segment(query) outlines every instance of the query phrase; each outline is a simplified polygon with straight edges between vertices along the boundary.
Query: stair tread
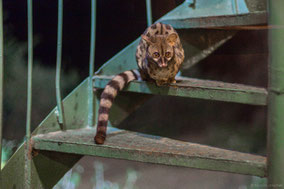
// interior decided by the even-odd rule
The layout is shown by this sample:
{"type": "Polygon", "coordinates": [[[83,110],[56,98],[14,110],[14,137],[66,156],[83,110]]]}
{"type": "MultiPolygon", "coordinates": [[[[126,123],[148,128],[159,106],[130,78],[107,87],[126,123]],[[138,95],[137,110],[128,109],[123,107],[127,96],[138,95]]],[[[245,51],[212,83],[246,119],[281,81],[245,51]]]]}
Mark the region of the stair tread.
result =
{"type": "Polygon", "coordinates": [[[109,127],[108,130],[108,136],[104,145],[98,145],[94,144],[93,138],[95,134],[95,128],[87,128],[75,130],[59,131],[46,134],[37,135],[32,137],[33,147],[39,150],[60,151],[58,152],[72,153],[84,155],[89,155],[123,159],[146,162],[195,168],[244,174],[260,176],[265,176],[266,162],[266,157],[222,149],[209,146],[180,141],[167,138],[128,131],[116,129],[109,127]]]}
{"type": "MultiPolygon", "coordinates": [[[[142,81],[133,81],[123,90],[126,91],[144,93],[149,94],[153,94],[166,95],[187,97],[213,100],[242,103],[256,105],[267,105],[267,90],[264,88],[257,87],[240,84],[226,83],[227,82],[216,81],[197,79],[182,77],[176,77],[177,83],[166,86],[162,86],[158,87],[153,83],[142,81]]],[[[94,88],[105,88],[106,84],[114,77],[112,76],[98,75],[94,77],[94,88]]]]}
{"type": "Polygon", "coordinates": [[[238,11],[233,5],[234,1],[222,0],[217,2],[213,1],[201,0],[196,2],[195,8],[190,8],[190,2],[185,2],[161,18],[161,22],[165,23],[170,24],[175,28],[179,29],[188,28],[203,28],[218,27],[229,26],[252,25],[258,25],[267,24],[267,12],[264,10],[256,10],[251,13],[246,5],[246,1],[242,0],[238,3],[243,5],[237,7],[238,11]]]}

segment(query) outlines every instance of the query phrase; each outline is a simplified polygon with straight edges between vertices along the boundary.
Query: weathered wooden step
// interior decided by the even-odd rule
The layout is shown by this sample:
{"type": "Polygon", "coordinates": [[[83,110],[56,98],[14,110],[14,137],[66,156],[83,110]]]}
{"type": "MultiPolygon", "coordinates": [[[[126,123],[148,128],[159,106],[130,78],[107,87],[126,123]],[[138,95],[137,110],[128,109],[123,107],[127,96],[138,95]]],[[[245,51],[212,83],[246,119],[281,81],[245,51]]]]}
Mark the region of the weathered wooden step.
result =
{"type": "MultiPolygon", "coordinates": [[[[186,97],[213,100],[229,102],[233,102],[246,104],[259,105],[267,105],[267,89],[263,88],[256,87],[239,84],[225,83],[226,82],[214,81],[197,79],[180,77],[181,78],[177,78],[177,83],[169,86],[164,86],[158,87],[152,83],[141,81],[133,81],[123,90],[126,91],[142,93],[151,94],[166,95],[186,97]]],[[[94,88],[105,88],[106,84],[114,77],[111,76],[94,76],[94,88]]]]}
{"type": "Polygon", "coordinates": [[[106,141],[104,145],[98,145],[94,144],[93,138],[95,134],[95,130],[91,128],[85,128],[87,129],[72,130],[52,132],[44,135],[39,135],[32,137],[33,145],[34,149],[86,155],[114,158],[169,165],[187,167],[210,170],[229,172],[243,174],[254,175],[262,177],[266,176],[266,158],[261,156],[254,155],[233,151],[216,148],[203,145],[180,141],[167,138],[149,135],[111,128],[108,129],[109,133],[106,141]]]}
{"type": "Polygon", "coordinates": [[[193,1],[186,1],[182,4],[164,16],[159,20],[164,23],[171,24],[175,28],[179,29],[190,28],[203,28],[226,27],[233,26],[256,25],[262,25],[267,24],[267,13],[264,1],[248,0],[250,1],[240,0],[236,1],[226,0],[209,0],[197,0],[194,6],[193,1]]]}

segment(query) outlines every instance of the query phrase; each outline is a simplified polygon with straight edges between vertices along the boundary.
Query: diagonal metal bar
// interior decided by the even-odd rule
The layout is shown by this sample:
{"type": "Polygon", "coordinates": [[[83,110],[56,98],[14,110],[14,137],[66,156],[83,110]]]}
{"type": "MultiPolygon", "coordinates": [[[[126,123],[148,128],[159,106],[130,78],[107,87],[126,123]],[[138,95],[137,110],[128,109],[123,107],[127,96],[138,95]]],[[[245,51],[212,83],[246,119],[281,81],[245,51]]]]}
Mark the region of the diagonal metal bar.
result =
{"type": "Polygon", "coordinates": [[[3,109],[3,82],[4,78],[3,71],[3,53],[4,55],[3,50],[3,17],[2,0],[0,0],[0,183],[2,183],[2,173],[1,169],[2,155],[2,123],[3,113],[2,115],[3,109]]]}
{"type": "Polygon", "coordinates": [[[147,24],[149,27],[152,23],[152,11],[151,4],[151,0],[146,0],[146,4],[147,18],[147,24]]]}
{"type": "Polygon", "coordinates": [[[89,72],[88,97],[88,126],[93,126],[93,118],[94,120],[93,111],[93,82],[92,78],[94,74],[94,68],[95,50],[95,41],[96,23],[96,0],[92,0],[91,3],[91,32],[90,47],[90,51],[89,68],[89,72]]]}
{"type": "Polygon", "coordinates": [[[27,100],[27,108],[26,129],[26,137],[27,143],[26,141],[25,156],[25,188],[27,189],[31,188],[31,150],[30,152],[31,146],[31,141],[30,143],[31,135],[31,118],[32,98],[32,76],[33,56],[33,33],[32,12],[32,0],[28,0],[27,2],[28,14],[28,79],[27,100]]]}
{"type": "Polygon", "coordinates": [[[58,23],[57,50],[56,70],[56,97],[57,101],[58,117],[58,121],[62,130],[66,130],[65,119],[64,114],[64,110],[62,102],[60,87],[60,78],[61,66],[62,48],[62,34],[63,16],[63,0],[58,0],[58,23]]]}

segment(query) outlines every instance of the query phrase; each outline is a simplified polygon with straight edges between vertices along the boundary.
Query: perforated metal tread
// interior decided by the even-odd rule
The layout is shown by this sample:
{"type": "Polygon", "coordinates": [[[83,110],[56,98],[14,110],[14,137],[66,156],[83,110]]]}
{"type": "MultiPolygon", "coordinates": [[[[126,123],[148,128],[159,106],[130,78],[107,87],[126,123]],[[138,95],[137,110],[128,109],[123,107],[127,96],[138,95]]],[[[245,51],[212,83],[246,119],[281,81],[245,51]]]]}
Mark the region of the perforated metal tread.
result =
{"type": "MultiPolygon", "coordinates": [[[[169,86],[162,86],[158,87],[153,83],[146,82],[142,81],[133,81],[123,90],[126,91],[150,94],[165,95],[186,97],[213,100],[229,102],[233,102],[246,104],[259,105],[267,105],[267,89],[263,88],[256,87],[239,84],[225,83],[226,82],[214,81],[197,79],[181,77],[177,79],[177,83],[169,86]]],[[[111,76],[94,76],[94,88],[104,88],[107,84],[113,77],[111,76]]]]}
{"type": "Polygon", "coordinates": [[[262,177],[266,176],[266,158],[262,156],[253,155],[239,152],[221,149],[208,146],[175,140],[163,137],[149,135],[117,129],[109,128],[108,136],[104,145],[95,145],[93,139],[95,133],[95,129],[85,128],[87,129],[72,130],[52,132],[44,135],[39,135],[32,137],[33,148],[39,150],[55,151],[75,154],[97,156],[130,160],[168,165],[187,167],[210,170],[229,172],[243,174],[254,175],[262,177]]]}

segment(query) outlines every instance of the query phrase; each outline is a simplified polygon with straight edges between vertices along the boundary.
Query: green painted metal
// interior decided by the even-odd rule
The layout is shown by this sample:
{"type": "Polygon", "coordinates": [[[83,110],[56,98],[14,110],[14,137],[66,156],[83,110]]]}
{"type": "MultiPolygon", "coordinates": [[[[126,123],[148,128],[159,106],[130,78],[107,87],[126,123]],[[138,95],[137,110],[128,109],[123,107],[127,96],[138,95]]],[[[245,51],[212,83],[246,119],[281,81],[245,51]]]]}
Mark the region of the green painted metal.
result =
{"type": "Polygon", "coordinates": [[[60,76],[61,70],[62,44],[62,34],[63,16],[63,0],[58,0],[58,24],[57,43],[57,50],[56,69],[56,91],[56,95],[58,114],[58,120],[62,129],[62,130],[66,130],[66,126],[64,112],[64,108],[62,104],[61,92],[60,87],[60,76]]]}
{"type": "MultiPolygon", "coordinates": [[[[90,80],[93,74],[93,62],[95,50],[95,32],[95,24],[91,28],[90,66],[89,77],[63,101],[66,119],[66,131],[62,133],[54,109],[33,133],[32,141],[28,140],[26,146],[33,145],[37,150],[28,147],[24,151],[24,144],[19,148],[3,169],[4,180],[2,188],[20,188],[27,182],[36,188],[50,188],[84,155],[92,155],[106,157],[119,158],[138,161],[221,171],[261,176],[266,176],[266,158],[258,156],[214,148],[206,146],[176,141],[170,139],[119,130],[111,131],[105,145],[99,147],[92,142],[95,132],[94,128],[85,128],[88,124],[92,126],[91,115],[98,116],[91,111],[98,106],[100,90],[96,90],[94,100],[91,89],[92,83],[95,87],[103,88],[112,77],[100,76],[94,76],[94,83],[90,80]],[[27,180],[25,175],[29,171],[24,171],[26,161],[29,168],[32,180],[27,180]],[[35,155],[32,159],[28,156],[23,157],[30,154],[35,155]],[[51,151],[64,152],[59,154],[51,151]],[[50,172],[55,173],[50,176],[50,172]],[[65,162],[66,159],[71,161],[65,162]],[[50,150],[48,152],[42,150],[50,150]],[[81,128],[85,129],[74,130],[81,128]]],[[[154,94],[168,95],[225,101],[257,105],[267,105],[267,93],[266,89],[241,85],[192,79],[184,79],[175,85],[162,87],[157,87],[150,83],[134,81],[124,90],[140,93],[121,93],[115,101],[110,114],[110,125],[116,126],[123,121],[126,117],[154,94]]],[[[239,1],[229,0],[236,3],[232,7],[233,14],[223,14],[219,16],[214,15],[208,19],[201,16],[177,21],[176,28],[221,26],[228,21],[228,25],[249,24],[260,24],[266,22],[266,11],[255,8],[253,3],[241,4],[245,1],[239,1]],[[193,22],[190,26],[187,22],[192,20],[193,22]]],[[[196,36],[190,38],[191,34],[185,32],[195,32],[191,30],[180,31],[184,46],[189,55],[187,59],[192,59],[187,68],[198,62],[232,37],[236,32],[224,31],[196,30],[196,36]],[[204,44],[197,46],[200,42],[199,38],[203,38],[204,44]]],[[[135,57],[135,53],[139,38],[102,66],[96,74],[103,75],[114,75],[126,70],[137,68],[135,57]]],[[[178,20],[188,13],[182,11],[178,14],[179,7],[170,13],[176,13],[178,20]]],[[[95,1],[92,0],[92,24],[95,23],[95,1]]],[[[169,14],[161,19],[166,23],[173,21],[169,19],[169,14]]],[[[200,0],[195,2],[195,10],[199,9],[199,4],[205,1],[200,0]]],[[[206,5],[212,5],[213,1],[206,5]]],[[[228,2],[223,0],[217,2],[228,2]]]]}
{"type": "MultiPolygon", "coordinates": [[[[202,60],[208,56],[212,53],[219,47],[233,37],[237,31],[213,30],[188,30],[184,31],[182,30],[178,30],[185,52],[186,57],[182,68],[183,73],[185,73],[184,71],[202,60]]],[[[137,69],[135,57],[136,48],[141,38],[138,38],[130,44],[104,64],[96,73],[96,75],[114,75],[127,70],[133,69],[137,69]]],[[[184,3],[170,12],[169,14],[173,13],[177,13],[186,3],[184,3]]],[[[168,18],[167,14],[160,19],[156,22],[162,22],[167,23],[168,18]]],[[[187,14],[184,10],[183,12],[179,13],[180,16],[187,14]]],[[[172,24],[175,28],[179,28],[173,22],[172,24]]],[[[222,17],[216,17],[217,21],[218,19],[222,20],[222,17]]],[[[202,28],[204,26],[200,25],[201,26],[197,28],[202,28]]],[[[207,24],[210,24],[209,20],[207,24]]]]}
{"type": "MultiPolygon", "coordinates": [[[[223,27],[233,26],[248,25],[261,25],[267,23],[267,13],[265,9],[260,5],[257,10],[253,9],[254,11],[250,11],[247,5],[247,1],[241,0],[236,1],[228,0],[213,0],[209,1],[205,0],[199,0],[195,2],[195,7],[190,6],[192,2],[186,1],[178,7],[164,16],[161,21],[165,23],[170,24],[175,28],[181,29],[188,28],[200,28],[223,27]]],[[[251,4],[258,4],[255,0],[250,1],[250,7],[255,7],[251,4]]]]}
{"type": "Polygon", "coordinates": [[[140,38],[137,39],[113,57],[102,66],[96,73],[98,75],[114,75],[127,70],[133,69],[137,69],[137,65],[136,63],[135,56],[136,48],[139,42],[140,38]]]}
{"type": "Polygon", "coordinates": [[[269,36],[270,42],[269,46],[270,50],[269,77],[269,86],[268,91],[269,91],[268,114],[268,188],[284,188],[284,76],[284,52],[283,54],[284,46],[283,42],[284,40],[284,31],[283,27],[284,23],[284,14],[283,9],[284,5],[284,1],[269,1],[269,10],[270,16],[269,21],[270,21],[269,25],[280,26],[280,29],[274,29],[269,31],[269,36]]]}
{"type": "MultiPolygon", "coordinates": [[[[67,154],[55,152],[33,151],[33,155],[31,167],[32,172],[31,173],[32,180],[31,183],[31,189],[44,189],[51,188],[63,177],[66,172],[72,168],[75,164],[82,156],[74,154],[67,154]]],[[[13,156],[7,163],[3,169],[3,181],[0,185],[0,188],[2,185],[2,189],[22,189],[24,185],[25,181],[24,164],[25,166],[24,149],[23,144],[16,152],[13,156]]]]}
{"type": "MultiPolygon", "coordinates": [[[[63,104],[65,108],[65,114],[67,130],[74,129],[84,128],[87,126],[88,122],[88,78],[87,78],[77,87],[63,100],[63,104]]],[[[50,112],[50,113],[33,132],[33,135],[42,134],[44,134],[60,130],[60,126],[57,121],[56,111],[56,107],[55,109],[50,112]]]]}
{"type": "MultiPolygon", "coordinates": [[[[185,53],[186,57],[182,67],[182,71],[186,76],[186,70],[199,62],[208,56],[230,39],[235,35],[236,31],[212,30],[185,30],[187,31],[180,30],[178,32],[180,36],[183,47],[185,49],[185,53]]],[[[140,38],[138,38],[108,61],[96,72],[96,75],[114,75],[127,70],[133,69],[137,69],[137,66],[136,62],[135,57],[136,48],[139,42],[140,38]]]]}
{"type": "Polygon", "coordinates": [[[267,11],[267,0],[245,0],[247,7],[248,8],[250,12],[266,11],[267,11]]]}
{"type": "Polygon", "coordinates": [[[51,133],[44,135],[33,136],[34,148],[40,150],[48,150],[76,154],[97,156],[130,160],[152,163],[195,168],[202,169],[220,171],[252,175],[263,177],[266,175],[266,158],[261,156],[254,155],[211,147],[192,143],[179,141],[167,138],[148,135],[128,131],[108,128],[108,137],[104,145],[96,145],[92,140],[95,134],[95,129],[91,128],[84,128],[86,129],[74,130],[69,130],[65,132],[60,131],[51,133]]]}
{"type": "Polygon", "coordinates": [[[27,2],[28,12],[28,74],[27,103],[27,108],[26,129],[26,136],[25,157],[25,182],[24,186],[26,189],[30,189],[31,187],[31,147],[31,141],[30,143],[31,135],[31,118],[32,98],[32,76],[33,56],[33,33],[32,12],[32,0],[28,0],[27,2]]]}
{"type": "MultiPolygon", "coordinates": [[[[32,180],[32,186],[37,189],[44,188],[52,188],[44,186],[47,181],[51,183],[48,184],[56,184],[63,174],[67,172],[78,160],[82,156],[75,156],[71,154],[67,155],[57,155],[53,158],[51,158],[45,153],[39,152],[39,155],[33,157],[31,166],[32,180]],[[70,161],[74,163],[68,163],[70,159],[70,161]],[[64,161],[68,161],[65,165],[64,161]],[[48,178],[45,176],[48,175],[48,178]]],[[[74,129],[85,128],[88,123],[88,77],[63,100],[63,104],[66,109],[65,113],[67,130],[74,129]]],[[[2,188],[13,188],[20,189],[24,186],[25,182],[24,170],[25,166],[25,144],[21,145],[18,149],[8,161],[3,169],[3,177],[2,188]]],[[[56,112],[56,107],[41,123],[33,132],[32,134],[35,135],[45,134],[61,130],[57,119],[56,112]]],[[[33,152],[33,154],[37,155],[37,152],[33,152]]]]}
{"type": "Polygon", "coordinates": [[[2,182],[1,175],[2,171],[1,171],[2,153],[2,133],[3,127],[2,123],[3,113],[3,84],[4,76],[3,72],[4,66],[4,53],[3,36],[3,15],[2,0],[0,0],[0,183],[2,182]]]}
{"type": "Polygon", "coordinates": [[[95,41],[96,23],[96,0],[92,0],[91,3],[91,32],[90,47],[90,51],[89,70],[89,78],[88,97],[88,106],[89,108],[88,113],[89,111],[88,120],[88,126],[93,126],[94,115],[93,111],[94,106],[93,99],[93,82],[92,78],[94,74],[94,68],[95,50],[95,41]]]}
{"type": "Polygon", "coordinates": [[[152,11],[151,4],[151,0],[146,0],[146,5],[147,19],[147,24],[148,26],[152,25],[153,21],[152,23],[152,11]]]}
{"type": "MultiPolygon", "coordinates": [[[[257,105],[267,105],[267,93],[266,89],[238,84],[233,84],[216,81],[202,80],[198,79],[184,78],[178,78],[176,84],[172,84],[169,86],[164,86],[158,87],[152,83],[141,81],[133,81],[123,90],[126,91],[135,92],[148,94],[165,95],[186,97],[204,99],[239,103],[257,105]]],[[[94,85],[95,88],[104,88],[108,82],[113,78],[109,76],[94,76],[95,80],[94,85]]]]}
{"type": "Polygon", "coordinates": [[[195,29],[193,30],[178,30],[179,35],[181,40],[181,42],[185,51],[185,59],[181,67],[182,75],[189,75],[185,72],[190,68],[198,63],[202,60],[207,57],[211,54],[217,49],[233,37],[237,32],[238,31],[222,30],[217,30],[199,29],[195,29]]]}
{"type": "MultiPolygon", "coordinates": [[[[151,96],[153,95],[148,95],[137,93],[132,93],[120,92],[118,96],[115,99],[110,111],[109,122],[109,126],[117,127],[115,126],[117,126],[126,119],[129,115],[135,111],[148,100],[153,97],[151,96]]],[[[99,103],[99,102],[102,90],[96,90],[95,94],[97,101],[98,105],[99,103]]],[[[98,112],[98,109],[95,111],[98,112]]]]}

